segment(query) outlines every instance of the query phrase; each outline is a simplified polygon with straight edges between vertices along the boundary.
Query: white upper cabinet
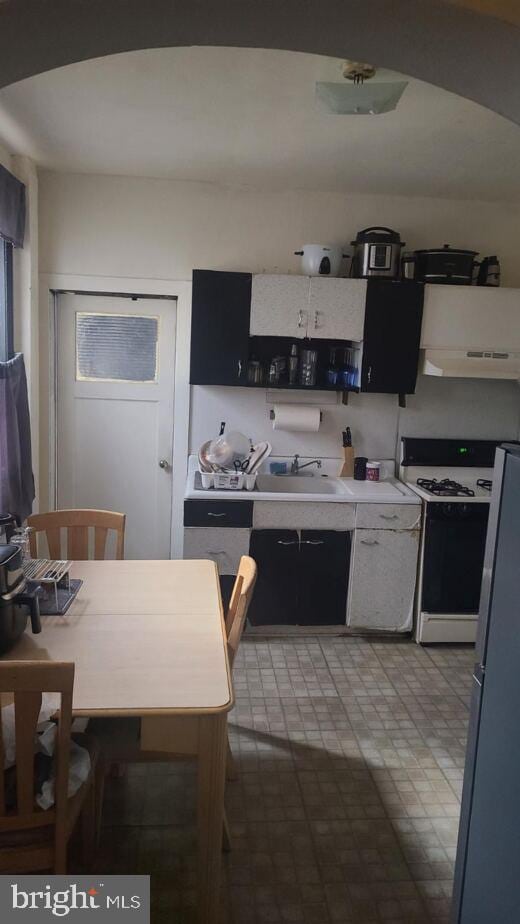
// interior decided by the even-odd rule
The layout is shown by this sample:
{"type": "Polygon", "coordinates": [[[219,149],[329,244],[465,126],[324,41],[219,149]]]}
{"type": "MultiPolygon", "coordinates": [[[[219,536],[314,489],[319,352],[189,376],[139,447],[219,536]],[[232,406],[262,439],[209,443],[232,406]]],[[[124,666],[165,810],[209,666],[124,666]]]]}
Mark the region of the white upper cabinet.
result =
{"type": "Polygon", "coordinates": [[[307,336],[313,338],[362,341],[363,336],[367,282],[362,279],[350,279],[319,276],[310,278],[310,288],[307,336]]]}
{"type": "Polygon", "coordinates": [[[321,277],[262,274],[253,276],[252,287],[250,329],[251,336],[281,336],[295,338],[311,338],[353,340],[360,341],[363,337],[367,280],[321,277]]]}
{"type": "Polygon", "coordinates": [[[253,276],[252,285],[250,324],[250,336],[279,336],[295,338],[302,338],[306,336],[308,315],[309,289],[309,277],[301,276],[260,274],[253,276]]]}
{"type": "Polygon", "coordinates": [[[465,350],[520,351],[520,289],[445,285],[426,285],[421,340],[421,348],[431,350],[465,350]]]}

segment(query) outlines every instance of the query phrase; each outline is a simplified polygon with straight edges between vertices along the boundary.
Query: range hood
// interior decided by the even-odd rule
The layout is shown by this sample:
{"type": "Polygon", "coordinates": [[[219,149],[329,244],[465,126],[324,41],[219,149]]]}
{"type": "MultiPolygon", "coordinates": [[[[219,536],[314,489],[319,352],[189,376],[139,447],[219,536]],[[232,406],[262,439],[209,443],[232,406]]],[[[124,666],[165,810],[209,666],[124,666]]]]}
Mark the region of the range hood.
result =
{"type": "Polygon", "coordinates": [[[427,349],[422,351],[421,371],[427,375],[462,378],[507,379],[520,381],[520,352],[503,352],[480,350],[463,351],[459,350],[431,350],[427,349]]]}

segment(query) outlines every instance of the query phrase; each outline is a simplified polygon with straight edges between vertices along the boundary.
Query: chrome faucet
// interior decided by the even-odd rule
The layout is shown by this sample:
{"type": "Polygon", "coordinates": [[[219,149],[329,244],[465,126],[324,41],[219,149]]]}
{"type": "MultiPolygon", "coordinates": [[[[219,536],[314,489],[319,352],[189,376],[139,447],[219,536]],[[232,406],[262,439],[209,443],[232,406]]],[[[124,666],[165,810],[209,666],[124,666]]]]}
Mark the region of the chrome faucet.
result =
{"type": "Polygon", "coordinates": [[[320,459],[316,459],[303,464],[299,464],[299,455],[295,454],[294,458],[291,464],[291,474],[297,474],[303,469],[307,467],[315,464],[319,470],[322,466],[322,462],[320,459]]]}

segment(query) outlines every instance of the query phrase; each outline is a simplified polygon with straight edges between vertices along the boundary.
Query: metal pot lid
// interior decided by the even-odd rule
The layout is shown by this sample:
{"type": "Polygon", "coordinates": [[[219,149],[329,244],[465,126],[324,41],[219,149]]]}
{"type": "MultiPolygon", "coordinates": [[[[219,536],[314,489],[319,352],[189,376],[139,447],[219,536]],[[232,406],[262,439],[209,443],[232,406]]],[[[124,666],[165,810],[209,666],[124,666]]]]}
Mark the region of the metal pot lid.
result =
{"type": "Polygon", "coordinates": [[[374,226],[362,230],[357,233],[356,240],[351,242],[351,245],[369,243],[384,243],[388,244],[393,243],[399,244],[404,247],[405,245],[401,240],[399,232],[393,230],[382,226],[374,226]]]}
{"type": "Polygon", "coordinates": [[[447,254],[454,255],[472,256],[473,257],[478,255],[478,252],[472,250],[468,250],[457,248],[452,248],[449,244],[445,244],[440,248],[433,248],[417,250],[415,252],[416,254],[425,255],[443,255],[447,254]]]}
{"type": "Polygon", "coordinates": [[[9,544],[2,544],[0,547],[0,566],[6,566],[10,569],[21,567],[21,551],[19,545],[9,544]]]}

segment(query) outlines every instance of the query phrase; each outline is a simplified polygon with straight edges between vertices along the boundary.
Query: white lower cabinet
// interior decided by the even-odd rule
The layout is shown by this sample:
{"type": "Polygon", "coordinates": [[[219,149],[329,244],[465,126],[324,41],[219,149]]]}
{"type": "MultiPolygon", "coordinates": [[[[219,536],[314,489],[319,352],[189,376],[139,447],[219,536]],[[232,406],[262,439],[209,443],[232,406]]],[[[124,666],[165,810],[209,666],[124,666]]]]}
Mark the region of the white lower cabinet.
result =
{"type": "Polygon", "coordinates": [[[186,527],[184,531],[184,559],[210,559],[216,562],[220,575],[236,575],[241,555],[249,555],[250,533],[249,528],[208,528],[186,527]]]}
{"type": "Polygon", "coordinates": [[[356,529],[353,543],[347,612],[347,624],[350,628],[401,632],[411,630],[413,622],[413,609],[420,531],[416,529],[393,530],[389,529],[356,529]]]}

